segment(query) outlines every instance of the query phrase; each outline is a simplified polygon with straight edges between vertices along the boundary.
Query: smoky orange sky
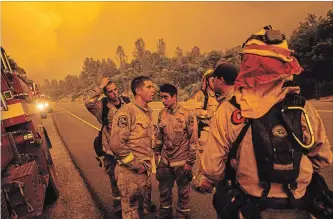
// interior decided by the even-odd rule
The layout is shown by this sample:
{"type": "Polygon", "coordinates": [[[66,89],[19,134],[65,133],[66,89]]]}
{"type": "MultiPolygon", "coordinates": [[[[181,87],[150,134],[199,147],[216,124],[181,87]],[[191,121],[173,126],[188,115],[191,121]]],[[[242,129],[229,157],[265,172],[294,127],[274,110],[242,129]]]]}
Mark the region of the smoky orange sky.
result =
{"type": "Polygon", "coordinates": [[[332,8],[332,2],[1,2],[2,11],[1,20],[1,44],[16,62],[27,71],[29,77],[37,82],[43,82],[45,78],[61,80],[68,74],[78,75],[82,68],[84,57],[91,57],[95,59],[110,58],[115,59],[116,48],[121,44],[131,60],[135,40],[142,37],[146,43],[146,48],[155,52],[158,39],[163,38],[166,43],[168,56],[173,56],[176,47],[180,46],[184,52],[190,51],[193,46],[198,46],[203,53],[212,50],[222,50],[239,45],[252,33],[257,31],[265,25],[270,24],[276,29],[280,29],[289,36],[293,29],[297,28],[300,21],[304,20],[309,12],[323,17],[332,8]]]}

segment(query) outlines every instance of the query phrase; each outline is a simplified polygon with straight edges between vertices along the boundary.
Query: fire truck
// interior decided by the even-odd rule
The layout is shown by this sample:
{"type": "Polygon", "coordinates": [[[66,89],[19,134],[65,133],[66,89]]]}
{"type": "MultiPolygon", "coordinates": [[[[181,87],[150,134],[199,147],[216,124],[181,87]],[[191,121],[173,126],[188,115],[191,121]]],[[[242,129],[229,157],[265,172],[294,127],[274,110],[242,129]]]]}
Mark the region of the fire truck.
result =
{"type": "Polygon", "coordinates": [[[35,84],[29,81],[12,71],[8,58],[4,49],[1,46],[1,218],[9,219],[32,218],[43,218],[43,211],[44,205],[55,201],[58,197],[59,193],[55,169],[49,149],[51,149],[52,145],[45,128],[42,123],[40,116],[33,101],[35,95],[38,94],[35,84]]]}

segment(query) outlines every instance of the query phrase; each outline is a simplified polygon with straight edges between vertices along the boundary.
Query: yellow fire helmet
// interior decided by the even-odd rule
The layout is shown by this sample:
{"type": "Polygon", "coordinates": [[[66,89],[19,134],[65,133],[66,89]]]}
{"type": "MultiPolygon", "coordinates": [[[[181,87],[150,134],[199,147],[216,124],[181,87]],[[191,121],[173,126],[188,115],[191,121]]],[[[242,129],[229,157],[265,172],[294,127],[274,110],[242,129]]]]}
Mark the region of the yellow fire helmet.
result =
{"type": "Polygon", "coordinates": [[[284,34],[282,34],[280,30],[274,30],[271,25],[266,26],[258,32],[252,35],[243,43],[242,50],[239,54],[251,54],[279,59],[285,62],[291,62],[294,60],[293,55],[294,51],[288,48],[288,44],[286,38],[284,34]]]}
{"type": "Polygon", "coordinates": [[[209,69],[203,74],[203,78],[207,78],[211,77],[214,71],[213,69],[209,69]]]}
{"type": "Polygon", "coordinates": [[[288,49],[288,44],[286,38],[284,34],[282,34],[280,30],[276,30],[270,25],[266,25],[268,26],[263,27],[260,31],[251,35],[243,44],[243,48],[250,45],[270,45],[286,49],[288,49]]]}

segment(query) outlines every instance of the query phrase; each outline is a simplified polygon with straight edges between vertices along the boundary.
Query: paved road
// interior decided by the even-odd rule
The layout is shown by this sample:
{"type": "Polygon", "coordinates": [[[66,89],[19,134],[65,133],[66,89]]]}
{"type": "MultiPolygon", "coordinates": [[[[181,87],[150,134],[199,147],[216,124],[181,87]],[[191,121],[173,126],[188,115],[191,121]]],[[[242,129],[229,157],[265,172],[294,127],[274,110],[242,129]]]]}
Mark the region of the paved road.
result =
{"type": "Polygon", "coordinates": [[[66,148],[63,144],[57,132],[51,116],[48,116],[48,118],[43,120],[43,124],[48,132],[48,135],[52,143],[52,148],[50,151],[56,170],[60,194],[57,200],[53,205],[47,205],[42,219],[66,219],[73,218],[77,219],[96,218],[102,218],[102,214],[99,209],[86,186],[83,179],[78,172],[73,162],[70,157],[66,148]]]}
{"type": "MultiPolygon", "coordinates": [[[[63,103],[58,103],[55,107],[53,115],[54,120],[63,141],[66,145],[72,158],[89,187],[90,190],[105,210],[105,217],[112,218],[116,218],[112,213],[112,206],[108,203],[112,203],[111,191],[108,180],[102,168],[98,167],[97,162],[94,157],[94,152],[92,146],[93,140],[100,126],[94,117],[86,111],[83,104],[63,103]]],[[[191,215],[193,219],[200,219],[204,218],[209,219],[216,219],[213,207],[211,205],[212,195],[204,195],[193,191],[191,197],[191,215]]],[[[323,120],[328,136],[330,142],[333,142],[333,102],[318,102],[312,102],[318,110],[320,115],[323,120]]],[[[323,171],[323,173],[330,187],[333,188],[333,166],[332,166],[323,171]]],[[[160,103],[151,103],[150,106],[153,110],[153,117],[156,123],[158,113],[162,106],[160,103]]],[[[153,200],[158,204],[158,189],[156,180],[154,178],[153,183],[153,200]]],[[[176,209],[176,197],[174,197],[174,209],[176,209]]]]}

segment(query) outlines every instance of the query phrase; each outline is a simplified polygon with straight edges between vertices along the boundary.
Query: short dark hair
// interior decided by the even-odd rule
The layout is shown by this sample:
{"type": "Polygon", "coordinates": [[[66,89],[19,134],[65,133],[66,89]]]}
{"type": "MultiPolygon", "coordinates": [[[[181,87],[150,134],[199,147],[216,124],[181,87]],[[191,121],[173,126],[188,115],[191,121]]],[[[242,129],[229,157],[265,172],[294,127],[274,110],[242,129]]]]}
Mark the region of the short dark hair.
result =
{"type": "Polygon", "coordinates": [[[107,90],[106,91],[107,86],[112,85],[110,84],[115,83],[110,79],[107,84],[103,89],[104,94],[106,94],[107,90]]]}
{"type": "Polygon", "coordinates": [[[238,70],[237,69],[233,64],[227,63],[220,63],[215,69],[213,73],[213,77],[223,78],[227,85],[234,85],[234,83],[236,79],[238,74],[238,70]]]}
{"type": "Polygon", "coordinates": [[[177,94],[177,89],[174,85],[170,84],[166,83],[168,84],[162,84],[160,87],[160,92],[164,92],[170,94],[170,96],[175,96],[173,95],[177,94]]]}
{"type": "Polygon", "coordinates": [[[136,89],[138,88],[142,88],[144,86],[144,82],[147,81],[152,81],[152,79],[150,77],[146,76],[141,76],[134,78],[131,83],[131,89],[134,96],[136,95],[136,89]]]}

